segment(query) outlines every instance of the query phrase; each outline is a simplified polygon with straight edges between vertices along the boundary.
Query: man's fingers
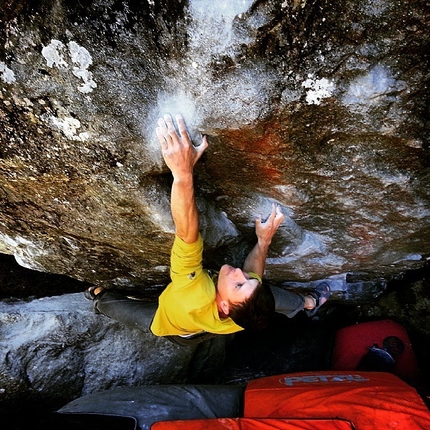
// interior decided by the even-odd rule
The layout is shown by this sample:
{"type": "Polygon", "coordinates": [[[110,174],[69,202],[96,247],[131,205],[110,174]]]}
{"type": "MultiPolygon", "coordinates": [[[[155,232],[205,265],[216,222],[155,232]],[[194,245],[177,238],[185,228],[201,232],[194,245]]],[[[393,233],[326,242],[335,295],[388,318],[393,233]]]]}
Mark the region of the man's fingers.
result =
{"type": "Polygon", "coordinates": [[[260,226],[262,221],[262,217],[260,213],[256,218],[255,221],[256,226],[260,226]]]}
{"type": "Polygon", "coordinates": [[[275,215],[274,223],[276,223],[277,229],[283,221],[285,217],[281,210],[280,206],[278,205],[276,205],[276,217],[275,215]]]}
{"type": "MultiPolygon", "coordinates": [[[[284,215],[281,210],[280,205],[278,205],[274,203],[272,203],[272,210],[269,216],[264,223],[265,224],[273,224],[275,223],[279,225],[284,219],[284,215]]],[[[261,220],[261,215],[260,217],[260,222],[261,220]]]]}
{"type": "Polygon", "coordinates": [[[278,218],[282,220],[285,218],[284,214],[283,214],[279,205],[277,205],[276,210],[276,218],[278,218]]]}
{"type": "Polygon", "coordinates": [[[162,136],[166,137],[168,135],[168,131],[166,123],[164,119],[165,118],[159,118],[157,123],[158,125],[157,129],[156,127],[157,136],[162,136]]]}
{"type": "Polygon", "coordinates": [[[167,125],[164,118],[159,118],[157,122],[160,129],[164,130],[162,131],[167,131],[167,125]]]}
{"type": "Polygon", "coordinates": [[[265,221],[268,222],[273,222],[274,218],[275,220],[276,212],[276,206],[273,202],[272,204],[272,209],[270,214],[267,220],[265,221]]]}
{"type": "Polygon", "coordinates": [[[189,136],[184,119],[179,113],[176,117],[177,125],[179,136],[171,116],[167,114],[162,118],[158,118],[158,127],[156,128],[156,132],[158,140],[161,145],[163,150],[167,150],[168,147],[172,147],[172,149],[176,146],[184,148],[188,147],[188,148],[192,149],[194,159],[194,163],[200,158],[208,146],[207,137],[204,136],[199,146],[194,146],[189,136]]]}
{"type": "Polygon", "coordinates": [[[167,144],[166,140],[165,139],[164,134],[161,128],[159,127],[157,127],[156,130],[157,137],[160,144],[163,145],[167,144]]]}
{"type": "Polygon", "coordinates": [[[185,124],[185,122],[182,116],[183,115],[178,114],[176,117],[176,119],[178,126],[179,133],[181,137],[189,137],[188,134],[187,128],[185,124]]]}
{"type": "Polygon", "coordinates": [[[206,150],[208,146],[207,138],[208,137],[204,136],[200,145],[194,148],[198,154],[199,159],[205,150],[206,150]]]}
{"type": "Polygon", "coordinates": [[[156,131],[157,137],[163,151],[165,151],[172,142],[172,140],[171,136],[170,136],[163,118],[160,118],[158,121],[159,128],[158,126],[155,131],[156,131]]]}
{"type": "Polygon", "coordinates": [[[169,134],[172,139],[177,139],[178,137],[173,121],[170,115],[165,115],[164,117],[164,121],[166,125],[168,134],[169,134]]]}

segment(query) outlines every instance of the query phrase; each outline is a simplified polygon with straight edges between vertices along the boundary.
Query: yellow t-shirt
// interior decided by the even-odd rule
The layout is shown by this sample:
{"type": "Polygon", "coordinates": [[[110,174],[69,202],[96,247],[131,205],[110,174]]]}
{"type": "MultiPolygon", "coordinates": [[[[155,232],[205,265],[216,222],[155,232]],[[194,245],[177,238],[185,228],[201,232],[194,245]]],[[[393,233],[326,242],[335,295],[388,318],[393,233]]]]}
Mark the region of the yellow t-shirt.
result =
{"type": "Polygon", "coordinates": [[[159,297],[159,305],[151,325],[151,330],[156,336],[183,335],[195,334],[204,331],[219,334],[230,334],[244,329],[239,326],[230,318],[220,319],[216,302],[216,291],[214,282],[208,272],[202,268],[203,239],[200,235],[196,243],[190,244],[185,243],[176,235],[171,253],[171,266],[170,273],[172,281],[159,297]]]}

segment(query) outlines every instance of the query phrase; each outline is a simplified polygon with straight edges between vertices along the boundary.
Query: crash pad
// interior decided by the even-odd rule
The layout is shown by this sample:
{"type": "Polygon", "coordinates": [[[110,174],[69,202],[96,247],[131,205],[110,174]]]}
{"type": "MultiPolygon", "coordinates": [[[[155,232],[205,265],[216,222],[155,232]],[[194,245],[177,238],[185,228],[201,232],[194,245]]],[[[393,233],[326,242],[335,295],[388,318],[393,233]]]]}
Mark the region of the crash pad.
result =
{"type": "Polygon", "coordinates": [[[417,391],[392,373],[371,372],[323,371],[321,372],[295,373],[258,379],[250,382],[245,390],[244,411],[244,417],[251,418],[308,418],[329,419],[340,418],[352,422],[356,430],[395,429],[415,430],[430,429],[430,413],[417,391]]]}
{"type": "Polygon", "coordinates": [[[152,425],[151,430],[350,430],[353,428],[350,422],[339,420],[306,420],[284,419],[260,419],[238,418],[236,419],[221,419],[182,421],[159,422],[152,425]]]}
{"type": "Polygon", "coordinates": [[[397,338],[401,340],[405,348],[398,354],[393,353],[393,357],[395,362],[392,372],[407,382],[412,383],[419,380],[419,370],[416,358],[407,332],[403,326],[391,320],[383,320],[357,324],[340,329],[336,333],[332,357],[332,363],[331,368],[337,370],[353,370],[358,369],[360,362],[367,353],[369,347],[376,345],[380,348],[384,348],[384,340],[394,339],[397,338]]]}
{"type": "Polygon", "coordinates": [[[105,416],[130,417],[137,422],[138,428],[149,429],[154,422],[166,420],[208,419],[223,417],[234,418],[242,415],[243,394],[244,386],[222,385],[159,385],[157,386],[149,386],[121,388],[90,394],[74,400],[57,411],[58,415],[62,415],[62,425],[68,420],[72,422],[76,420],[76,415],[92,415],[95,422],[99,416],[102,423],[105,416]]]}

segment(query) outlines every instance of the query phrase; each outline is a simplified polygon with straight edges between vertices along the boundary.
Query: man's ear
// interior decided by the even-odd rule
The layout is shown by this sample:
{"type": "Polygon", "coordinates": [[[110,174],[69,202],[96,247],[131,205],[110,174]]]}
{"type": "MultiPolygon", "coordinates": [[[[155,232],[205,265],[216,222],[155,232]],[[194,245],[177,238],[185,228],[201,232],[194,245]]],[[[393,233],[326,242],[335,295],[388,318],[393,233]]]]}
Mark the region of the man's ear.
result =
{"type": "Polygon", "coordinates": [[[227,316],[229,313],[229,305],[228,301],[226,301],[222,300],[220,303],[221,310],[223,313],[223,314],[227,316]]]}

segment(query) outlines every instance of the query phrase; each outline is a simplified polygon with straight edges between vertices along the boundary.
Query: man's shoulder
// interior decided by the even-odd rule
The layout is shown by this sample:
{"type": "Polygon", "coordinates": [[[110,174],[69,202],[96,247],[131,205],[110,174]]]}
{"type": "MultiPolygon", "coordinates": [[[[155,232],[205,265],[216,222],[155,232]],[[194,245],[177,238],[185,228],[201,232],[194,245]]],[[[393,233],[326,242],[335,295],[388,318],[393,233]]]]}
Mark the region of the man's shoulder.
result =
{"type": "Polygon", "coordinates": [[[181,275],[172,273],[172,281],[168,287],[165,291],[172,291],[170,292],[185,290],[189,290],[189,293],[197,294],[201,293],[204,294],[211,295],[215,293],[215,284],[210,272],[207,270],[201,268],[198,270],[194,271],[181,275]]]}

